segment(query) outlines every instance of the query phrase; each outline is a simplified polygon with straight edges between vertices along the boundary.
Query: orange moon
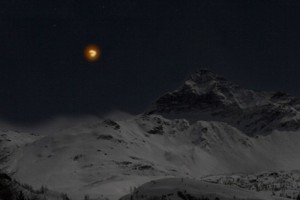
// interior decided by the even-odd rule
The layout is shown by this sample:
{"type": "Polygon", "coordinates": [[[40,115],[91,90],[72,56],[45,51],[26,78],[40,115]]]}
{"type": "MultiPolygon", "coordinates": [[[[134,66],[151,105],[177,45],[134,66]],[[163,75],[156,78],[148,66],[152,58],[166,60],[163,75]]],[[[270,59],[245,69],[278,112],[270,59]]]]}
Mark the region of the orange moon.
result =
{"type": "Polygon", "coordinates": [[[93,44],[86,46],[84,50],[84,56],[88,61],[93,62],[94,62],[100,59],[101,55],[101,51],[99,47],[96,45],[93,44]]]}

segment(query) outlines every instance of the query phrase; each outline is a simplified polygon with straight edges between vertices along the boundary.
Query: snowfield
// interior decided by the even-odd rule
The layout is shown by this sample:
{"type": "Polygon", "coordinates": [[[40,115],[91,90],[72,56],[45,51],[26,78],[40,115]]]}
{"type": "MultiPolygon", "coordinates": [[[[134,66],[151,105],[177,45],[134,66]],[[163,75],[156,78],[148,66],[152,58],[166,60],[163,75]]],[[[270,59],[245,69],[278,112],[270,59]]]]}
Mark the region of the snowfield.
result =
{"type": "Polygon", "coordinates": [[[170,200],[195,199],[213,199],[211,200],[219,199],[223,199],[227,200],[234,199],[239,199],[260,200],[285,199],[283,198],[279,198],[263,193],[259,193],[247,190],[242,189],[235,186],[231,186],[209,183],[197,180],[184,178],[170,178],[168,179],[163,179],[152,181],[141,186],[133,190],[130,194],[125,196],[121,198],[121,200],[140,199],[148,200],[149,199],[166,199],[170,200]]]}

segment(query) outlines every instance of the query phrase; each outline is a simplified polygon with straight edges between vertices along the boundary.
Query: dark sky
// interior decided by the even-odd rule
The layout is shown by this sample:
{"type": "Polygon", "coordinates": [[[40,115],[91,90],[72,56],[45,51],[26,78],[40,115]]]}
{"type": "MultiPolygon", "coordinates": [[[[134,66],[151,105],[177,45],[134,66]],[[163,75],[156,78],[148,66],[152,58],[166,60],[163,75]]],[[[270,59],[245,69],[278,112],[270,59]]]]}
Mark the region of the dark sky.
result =
{"type": "Polygon", "coordinates": [[[176,88],[188,73],[198,68],[208,68],[245,87],[260,90],[279,90],[300,96],[300,2],[287,0],[269,1],[258,0],[228,1],[201,0],[195,1],[114,0],[80,1],[62,0],[56,1],[26,0],[8,0],[0,2],[0,115],[2,119],[23,123],[36,123],[51,117],[60,115],[101,114],[116,109],[137,113],[143,111],[152,101],[163,93],[176,88]],[[93,63],[88,62],[82,57],[84,47],[91,43],[99,45],[104,53],[100,61],[93,63]]]}

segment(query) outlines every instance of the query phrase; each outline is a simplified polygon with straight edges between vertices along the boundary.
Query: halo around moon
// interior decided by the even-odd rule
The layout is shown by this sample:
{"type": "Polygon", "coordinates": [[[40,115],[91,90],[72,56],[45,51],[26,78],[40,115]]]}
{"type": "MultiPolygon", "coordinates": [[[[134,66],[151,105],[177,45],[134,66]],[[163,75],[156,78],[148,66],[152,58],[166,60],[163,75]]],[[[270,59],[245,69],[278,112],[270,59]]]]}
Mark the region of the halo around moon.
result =
{"type": "Polygon", "coordinates": [[[100,59],[101,57],[101,51],[99,47],[96,45],[92,44],[87,46],[86,46],[84,50],[84,57],[90,62],[94,62],[100,59]]]}

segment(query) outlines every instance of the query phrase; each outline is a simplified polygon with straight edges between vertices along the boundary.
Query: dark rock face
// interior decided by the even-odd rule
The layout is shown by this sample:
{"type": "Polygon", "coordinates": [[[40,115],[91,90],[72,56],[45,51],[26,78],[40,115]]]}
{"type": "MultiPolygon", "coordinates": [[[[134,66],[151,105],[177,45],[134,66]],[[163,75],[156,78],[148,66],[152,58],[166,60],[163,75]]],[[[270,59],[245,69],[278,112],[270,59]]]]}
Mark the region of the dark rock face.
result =
{"type": "Polygon", "coordinates": [[[111,127],[115,129],[115,130],[119,130],[120,129],[120,125],[116,122],[112,120],[108,119],[107,119],[103,121],[104,125],[105,123],[106,125],[111,127]]]}
{"type": "Polygon", "coordinates": [[[242,88],[236,84],[226,80],[226,79],[207,70],[202,70],[190,76],[179,89],[164,95],[157,100],[146,114],[158,114],[176,117],[184,115],[188,120],[214,120],[228,123],[240,129],[248,135],[267,134],[274,130],[298,130],[300,127],[300,99],[281,92],[258,92],[242,88]],[[188,116],[193,112],[193,117],[188,116]]]}
{"type": "Polygon", "coordinates": [[[163,130],[163,126],[161,125],[156,127],[155,127],[147,132],[150,134],[154,134],[155,135],[156,134],[163,135],[164,131],[163,130]]]}
{"type": "Polygon", "coordinates": [[[114,138],[110,135],[100,135],[96,138],[98,139],[107,140],[111,140],[114,138]]]}

